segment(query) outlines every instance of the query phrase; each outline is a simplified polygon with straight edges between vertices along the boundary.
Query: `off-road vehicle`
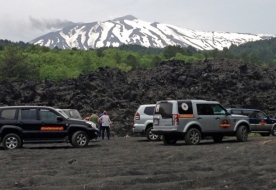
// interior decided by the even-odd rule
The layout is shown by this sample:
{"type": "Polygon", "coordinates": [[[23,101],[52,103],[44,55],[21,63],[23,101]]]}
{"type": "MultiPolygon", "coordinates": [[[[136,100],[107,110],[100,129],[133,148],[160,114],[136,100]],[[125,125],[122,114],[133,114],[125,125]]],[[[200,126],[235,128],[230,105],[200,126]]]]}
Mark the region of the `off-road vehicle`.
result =
{"type": "Polygon", "coordinates": [[[97,138],[98,134],[98,129],[96,128],[96,124],[88,121],[73,119],[71,119],[65,115],[58,112],[55,108],[43,106],[7,106],[3,107],[0,107],[0,141],[4,149],[14,149],[22,147],[23,144],[30,143],[52,143],[67,142],[71,143],[73,147],[86,147],[91,139],[97,138]]]}
{"type": "Polygon", "coordinates": [[[144,135],[145,134],[148,140],[151,141],[156,141],[160,140],[160,135],[156,135],[151,132],[151,131],[153,127],[153,114],[155,106],[155,104],[146,104],[144,105],[140,105],[136,112],[134,116],[134,120],[133,131],[135,133],[144,135]]]}
{"type": "Polygon", "coordinates": [[[236,136],[238,141],[247,141],[250,130],[249,120],[247,116],[237,115],[233,115],[227,112],[225,108],[215,101],[195,100],[166,100],[162,101],[157,101],[153,117],[153,126],[152,133],[159,135],[163,135],[162,139],[164,144],[175,144],[179,140],[184,139],[187,144],[196,145],[200,143],[200,140],[208,136],[211,136],[215,142],[221,142],[224,136],[236,136]]]}
{"type": "Polygon", "coordinates": [[[245,115],[249,117],[249,121],[251,129],[251,133],[258,133],[262,136],[268,136],[271,134],[274,136],[276,136],[276,119],[274,119],[268,116],[267,114],[260,110],[256,109],[237,108],[227,108],[227,111],[232,114],[234,114],[245,115]]]}

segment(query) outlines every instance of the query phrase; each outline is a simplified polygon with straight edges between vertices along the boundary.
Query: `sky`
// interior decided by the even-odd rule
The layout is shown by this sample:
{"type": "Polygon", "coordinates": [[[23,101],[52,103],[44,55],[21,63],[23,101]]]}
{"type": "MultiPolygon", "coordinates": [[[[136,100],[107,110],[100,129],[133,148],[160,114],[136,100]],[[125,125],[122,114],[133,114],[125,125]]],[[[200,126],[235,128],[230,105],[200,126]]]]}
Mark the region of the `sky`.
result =
{"type": "Polygon", "coordinates": [[[15,42],[21,41],[28,42],[36,38],[59,28],[60,24],[70,21],[77,23],[81,22],[86,23],[111,20],[122,16],[131,15],[141,20],[149,22],[156,22],[174,25],[188,29],[206,31],[216,31],[261,34],[276,34],[276,25],[274,20],[276,17],[276,0],[0,0],[0,39],[6,39],[15,42]]]}

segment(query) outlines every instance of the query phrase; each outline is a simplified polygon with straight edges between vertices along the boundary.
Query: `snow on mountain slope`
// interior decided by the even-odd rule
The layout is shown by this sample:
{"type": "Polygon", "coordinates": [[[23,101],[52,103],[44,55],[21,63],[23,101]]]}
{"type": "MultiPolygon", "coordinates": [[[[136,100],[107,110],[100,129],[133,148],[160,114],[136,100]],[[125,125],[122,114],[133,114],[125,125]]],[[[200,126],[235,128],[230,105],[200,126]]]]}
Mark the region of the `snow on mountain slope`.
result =
{"type": "Polygon", "coordinates": [[[31,43],[52,48],[56,46],[63,49],[70,49],[74,47],[80,49],[84,49],[106,47],[112,46],[117,47],[123,44],[136,44],[147,47],[153,47],[162,48],[169,45],[179,45],[183,47],[192,46],[200,50],[211,50],[216,48],[221,50],[225,47],[230,47],[231,44],[239,45],[247,42],[273,38],[276,37],[276,35],[256,34],[235,33],[225,32],[209,32],[194,30],[157,22],[152,23],[140,20],[130,15],[129,15],[115,19],[102,22],[85,23],[73,24],[35,39],[30,42],[31,43]]]}

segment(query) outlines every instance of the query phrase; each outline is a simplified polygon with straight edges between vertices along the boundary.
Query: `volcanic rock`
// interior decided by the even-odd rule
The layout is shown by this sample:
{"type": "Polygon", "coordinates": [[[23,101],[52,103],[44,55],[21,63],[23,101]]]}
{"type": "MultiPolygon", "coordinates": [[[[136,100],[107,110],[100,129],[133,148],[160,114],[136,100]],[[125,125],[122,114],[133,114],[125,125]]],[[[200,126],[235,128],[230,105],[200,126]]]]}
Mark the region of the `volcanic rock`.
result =
{"type": "Polygon", "coordinates": [[[237,107],[261,109],[269,115],[274,117],[276,108],[275,103],[276,85],[275,80],[276,76],[275,69],[269,68],[256,64],[237,60],[220,59],[209,61],[199,61],[191,63],[175,60],[163,62],[158,67],[150,69],[142,68],[133,69],[128,72],[124,72],[116,68],[101,67],[99,70],[86,75],[80,75],[78,78],[63,80],[56,82],[49,81],[41,82],[26,81],[16,82],[2,81],[0,84],[0,105],[42,105],[60,108],[73,108],[78,109],[83,116],[87,113],[91,113],[95,110],[101,111],[106,109],[113,123],[111,130],[113,135],[118,136],[132,136],[133,117],[140,104],[145,104],[156,103],[156,101],[168,98],[177,99],[199,99],[219,101],[225,107],[237,107]]]}

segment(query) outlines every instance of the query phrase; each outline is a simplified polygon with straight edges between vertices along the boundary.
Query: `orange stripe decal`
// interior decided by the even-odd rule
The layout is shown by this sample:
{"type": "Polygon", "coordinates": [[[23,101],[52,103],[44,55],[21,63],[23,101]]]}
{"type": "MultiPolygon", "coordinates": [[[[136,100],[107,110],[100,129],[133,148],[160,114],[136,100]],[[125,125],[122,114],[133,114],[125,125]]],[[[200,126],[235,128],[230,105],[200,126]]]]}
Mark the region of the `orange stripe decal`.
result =
{"type": "Polygon", "coordinates": [[[42,131],[60,131],[64,130],[64,127],[56,126],[44,126],[39,129],[42,131]]]}
{"type": "Polygon", "coordinates": [[[225,127],[230,127],[230,124],[220,124],[220,127],[227,128],[225,127]]]}
{"type": "Polygon", "coordinates": [[[264,121],[260,121],[259,124],[263,125],[268,124],[264,121]]]}
{"type": "Polygon", "coordinates": [[[192,114],[180,114],[180,116],[178,117],[183,118],[194,118],[194,115],[192,114]]]}

